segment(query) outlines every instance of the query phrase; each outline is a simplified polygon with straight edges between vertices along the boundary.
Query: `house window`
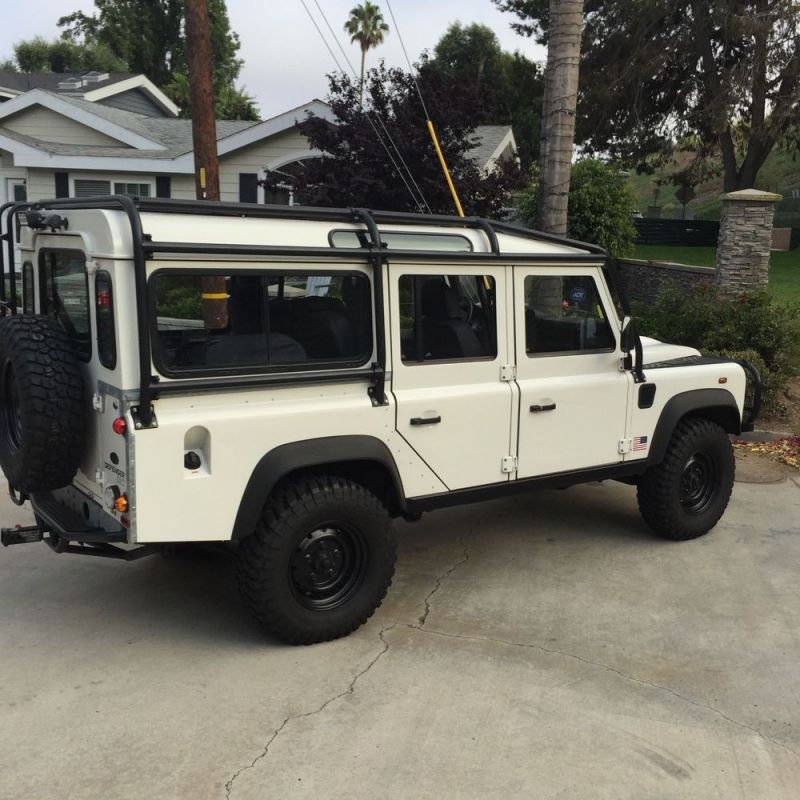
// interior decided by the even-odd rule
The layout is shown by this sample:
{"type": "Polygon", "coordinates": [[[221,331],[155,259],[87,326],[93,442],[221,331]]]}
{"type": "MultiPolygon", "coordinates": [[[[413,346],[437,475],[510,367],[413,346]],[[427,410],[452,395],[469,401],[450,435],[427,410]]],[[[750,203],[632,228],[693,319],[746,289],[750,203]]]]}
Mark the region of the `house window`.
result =
{"type": "Polygon", "coordinates": [[[76,179],[74,183],[74,196],[79,198],[110,194],[110,181],[106,180],[98,180],[76,179]]]}
{"type": "Polygon", "coordinates": [[[114,182],[114,194],[118,194],[127,195],[135,197],[150,197],[150,185],[146,183],[140,183],[114,182]]]}
{"type": "Polygon", "coordinates": [[[118,194],[139,197],[152,197],[150,183],[115,181],[99,179],[75,179],[74,184],[74,196],[79,198],[114,194],[118,194]]]}

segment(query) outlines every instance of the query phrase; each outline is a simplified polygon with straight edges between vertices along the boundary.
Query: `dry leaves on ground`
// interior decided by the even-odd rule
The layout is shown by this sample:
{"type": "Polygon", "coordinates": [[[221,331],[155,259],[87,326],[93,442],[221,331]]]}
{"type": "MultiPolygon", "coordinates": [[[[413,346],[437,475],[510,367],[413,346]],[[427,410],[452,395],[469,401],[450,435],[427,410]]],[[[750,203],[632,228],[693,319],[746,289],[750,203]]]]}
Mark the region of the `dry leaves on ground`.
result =
{"type": "Polygon", "coordinates": [[[788,436],[765,442],[750,442],[739,440],[734,441],[734,447],[758,455],[763,456],[800,470],[800,436],[788,436]]]}

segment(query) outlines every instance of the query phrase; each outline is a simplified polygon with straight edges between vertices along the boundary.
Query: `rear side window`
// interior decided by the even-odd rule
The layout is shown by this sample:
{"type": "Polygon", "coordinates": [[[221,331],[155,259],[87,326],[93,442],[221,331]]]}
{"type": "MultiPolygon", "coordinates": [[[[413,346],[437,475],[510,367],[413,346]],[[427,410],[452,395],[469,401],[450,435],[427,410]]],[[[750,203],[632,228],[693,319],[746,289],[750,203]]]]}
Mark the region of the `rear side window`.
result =
{"type": "Polygon", "coordinates": [[[84,253],[76,250],[43,250],[40,255],[41,306],[43,313],[57,319],[64,327],[81,359],[88,361],[92,353],[89,307],[88,281],[84,253]]]}
{"type": "Polygon", "coordinates": [[[165,375],[250,373],[291,368],[306,369],[327,366],[359,366],[367,362],[372,352],[371,307],[370,285],[366,276],[359,273],[311,274],[283,273],[213,273],[195,274],[162,270],[151,279],[151,295],[154,299],[155,353],[158,367],[165,375]]]}
{"type": "Polygon", "coordinates": [[[404,363],[425,363],[439,361],[468,360],[497,357],[497,347],[494,279],[489,276],[463,275],[402,275],[399,280],[400,328],[401,355],[404,363]]]}

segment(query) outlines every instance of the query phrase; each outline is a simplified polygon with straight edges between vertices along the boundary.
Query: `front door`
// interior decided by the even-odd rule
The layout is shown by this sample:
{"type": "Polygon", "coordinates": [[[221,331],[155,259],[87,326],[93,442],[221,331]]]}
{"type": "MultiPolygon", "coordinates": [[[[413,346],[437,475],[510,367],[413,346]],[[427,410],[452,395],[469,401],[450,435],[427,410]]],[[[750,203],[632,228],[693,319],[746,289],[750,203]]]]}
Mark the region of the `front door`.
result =
{"type": "Polygon", "coordinates": [[[515,405],[516,386],[501,377],[501,367],[509,362],[509,332],[498,324],[498,303],[505,304],[507,285],[506,268],[420,266],[399,264],[390,266],[392,370],[392,388],[397,408],[396,429],[450,490],[508,481],[511,450],[512,409],[515,405]]]}
{"type": "Polygon", "coordinates": [[[630,376],[619,368],[619,333],[612,304],[599,267],[514,267],[515,330],[517,378],[520,389],[518,457],[518,477],[523,478],[608,465],[622,461],[620,442],[625,439],[630,376]]]}

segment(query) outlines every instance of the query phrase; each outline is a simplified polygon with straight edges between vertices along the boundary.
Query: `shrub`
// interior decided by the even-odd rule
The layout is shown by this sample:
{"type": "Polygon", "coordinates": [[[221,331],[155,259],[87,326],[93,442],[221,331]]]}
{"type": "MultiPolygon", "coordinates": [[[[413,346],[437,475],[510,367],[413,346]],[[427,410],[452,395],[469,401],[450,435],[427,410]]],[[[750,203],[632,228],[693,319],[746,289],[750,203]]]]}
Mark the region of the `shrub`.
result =
{"type": "Polygon", "coordinates": [[[642,334],[666,341],[694,347],[705,353],[748,359],[763,373],[765,409],[776,413],[782,410],[780,395],[789,377],[800,373],[800,305],[775,304],[766,292],[746,294],[732,299],[721,296],[713,285],[699,284],[689,296],[675,289],[666,289],[652,307],[637,306],[636,312],[640,320],[639,329],[642,334]]]}
{"type": "MultiPolygon", "coordinates": [[[[619,170],[596,159],[585,158],[572,165],[568,206],[568,233],[573,238],[598,244],[614,256],[624,256],[632,250],[637,235],[633,221],[634,201],[623,175],[619,170]]],[[[536,227],[538,174],[533,169],[530,184],[517,197],[517,220],[530,227],[536,227]]]]}

